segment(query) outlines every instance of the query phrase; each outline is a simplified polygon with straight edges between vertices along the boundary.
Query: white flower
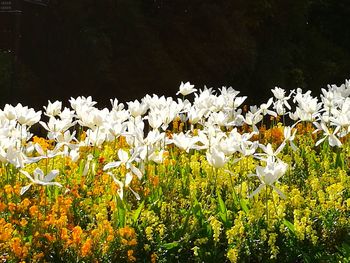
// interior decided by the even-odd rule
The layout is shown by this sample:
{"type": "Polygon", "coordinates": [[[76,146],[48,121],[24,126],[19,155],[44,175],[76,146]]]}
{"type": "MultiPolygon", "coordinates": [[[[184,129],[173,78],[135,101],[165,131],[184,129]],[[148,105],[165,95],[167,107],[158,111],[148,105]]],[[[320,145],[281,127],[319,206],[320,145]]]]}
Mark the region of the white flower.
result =
{"type": "Polygon", "coordinates": [[[252,126],[253,127],[253,131],[258,133],[259,131],[256,125],[258,123],[263,119],[263,117],[260,113],[260,112],[253,113],[248,111],[244,119],[245,123],[252,126]]]}
{"type": "Polygon", "coordinates": [[[138,153],[136,151],[129,159],[129,156],[127,152],[122,149],[119,149],[118,151],[118,155],[119,161],[111,162],[105,165],[103,168],[104,171],[110,169],[118,167],[123,164],[124,166],[125,164],[126,169],[131,171],[134,174],[141,180],[142,176],[142,172],[131,163],[135,160],[138,153]]]}
{"type": "Polygon", "coordinates": [[[281,88],[277,87],[275,87],[275,88],[271,90],[273,94],[277,100],[284,100],[286,98],[285,94],[285,90],[281,88]]]}
{"type": "Polygon", "coordinates": [[[134,117],[143,116],[141,115],[145,114],[148,109],[148,105],[146,103],[142,102],[141,103],[137,100],[133,101],[135,102],[129,101],[131,102],[127,102],[129,113],[134,117]]]}
{"type": "Polygon", "coordinates": [[[56,140],[60,135],[61,134],[67,131],[70,127],[74,125],[74,123],[71,123],[69,119],[63,119],[61,120],[54,117],[50,117],[49,121],[47,123],[42,121],[39,121],[40,125],[42,125],[48,132],[48,138],[50,139],[54,139],[56,140]]]}
{"type": "Polygon", "coordinates": [[[9,163],[13,164],[16,168],[22,168],[26,165],[25,164],[29,162],[28,159],[28,158],[22,151],[11,145],[7,150],[6,155],[6,159],[9,163]]]}
{"type": "Polygon", "coordinates": [[[195,143],[198,142],[198,138],[196,137],[192,137],[188,134],[184,134],[182,131],[181,133],[173,135],[173,139],[170,141],[173,143],[182,150],[189,152],[190,149],[192,149],[195,143]]]}
{"type": "Polygon", "coordinates": [[[285,90],[281,88],[277,87],[275,87],[275,88],[271,90],[277,100],[274,104],[274,107],[279,115],[283,115],[286,114],[284,107],[286,107],[289,111],[291,108],[291,107],[288,102],[288,101],[290,98],[293,91],[291,92],[289,96],[285,96],[285,90]]]}
{"type": "Polygon", "coordinates": [[[9,120],[14,120],[18,117],[17,116],[16,112],[15,107],[11,106],[13,105],[6,104],[3,111],[4,116],[9,120]]]}
{"type": "Polygon", "coordinates": [[[277,116],[277,113],[271,110],[269,110],[269,108],[272,104],[273,102],[273,98],[270,98],[267,103],[264,103],[260,105],[259,113],[260,111],[264,116],[268,114],[275,117],[277,116]]]}
{"type": "Polygon", "coordinates": [[[334,146],[336,146],[341,147],[342,143],[341,142],[336,136],[336,135],[339,131],[341,127],[339,126],[338,126],[334,129],[333,133],[331,133],[324,122],[319,123],[315,122],[314,121],[314,125],[318,128],[314,131],[314,133],[320,130],[323,130],[324,133],[324,137],[317,141],[315,145],[316,146],[317,146],[321,143],[327,138],[328,138],[329,145],[333,147],[334,146]]]}
{"type": "Polygon", "coordinates": [[[19,103],[18,103],[15,108],[17,119],[18,123],[22,125],[26,125],[30,127],[31,126],[40,121],[41,115],[41,111],[35,112],[36,111],[32,108],[28,108],[27,106],[23,106],[19,103]]]}
{"type": "Polygon", "coordinates": [[[112,110],[116,111],[120,111],[124,109],[124,105],[123,103],[119,103],[117,98],[113,99],[115,100],[110,99],[110,103],[112,104],[112,110]]]}
{"type": "Polygon", "coordinates": [[[294,151],[297,150],[297,146],[295,145],[293,141],[294,141],[297,130],[295,129],[292,135],[292,127],[288,126],[285,126],[284,129],[284,134],[285,140],[283,141],[288,142],[289,142],[289,143],[291,147],[294,151]]]}
{"type": "Polygon", "coordinates": [[[109,172],[108,174],[111,175],[115,183],[117,183],[119,186],[118,194],[121,199],[123,199],[123,189],[124,187],[128,187],[139,201],[140,197],[133,189],[129,187],[129,186],[133,178],[134,173],[141,181],[142,175],[141,171],[132,164],[138,154],[138,152],[134,152],[134,153],[129,159],[129,154],[125,151],[119,148],[118,153],[118,157],[120,161],[112,162],[105,165],[103,169],[104,171],[110,169],[118,167],[122,165],[125,165],[125,167],[128,171],[125,176],[124,182],[122,182],[115,177],[113,173],[109,172]]]}
{"type": "Polygon", "coordinates": [[[56,101],[53,103],[52,104],[50,100],[48,102],[48,106],[46,107],[47,106],[42,107],[45,109],[45,115],[50,116],[48,117],[53,117],[59,115],[61,113],[62,103],[61,101],[56,101]]]}
{"type": "Polygon", "coordinates": [[[37,184],[46,186],[49,185],[53,185],[61,187],[63,186],[61,184],[56,182],[52,182],[52,181],[59,173],[59,171],[57,170],[53,170],[45,176],[44,172],[39,168],[36,168],[33,173],[33,177],[26,171],[20,170],[20,172],[26,176],[31,182],[30,184],[21,188],[20,194],[23,195],[33,184],[37,184]]]}
{"type": "Polygon", "coordinates": [[[267,164],[265,167],[259,166],[256,167],[256,174],[251,174],[248,176],[257,176],[260,181],[260,184],[257,189],[254,190],[248,197],[250,198],[254,196],[260,192],[264,187],[269,186],[273,188],[278,194],[281,198],[285,198],[285,196],[274,184],[284,175],[287,170],[288,165],[280,160],[275,160],[272,158],[268,158],[267,160],[267,164]]]}
{"type": "Polygon", "coordinates": [[[229,159],[225,156],[224,152],[218,150],[214,147],[207,151],[206,156],[207,160],[211,166],[212,166],[215,168],[222,168],[228,160],[229,159]]]}
{"type": "Polygon", "coordinates": [[[176,95],[181,94],[184,96],[188,95],[196,91],[197,91],[197,89],[193,89],[194,85],[191,85],[190,82],[186,82],[186,83],[181,82],[181,86],[180,84],[179,90],[176,94],[176,95]]]}

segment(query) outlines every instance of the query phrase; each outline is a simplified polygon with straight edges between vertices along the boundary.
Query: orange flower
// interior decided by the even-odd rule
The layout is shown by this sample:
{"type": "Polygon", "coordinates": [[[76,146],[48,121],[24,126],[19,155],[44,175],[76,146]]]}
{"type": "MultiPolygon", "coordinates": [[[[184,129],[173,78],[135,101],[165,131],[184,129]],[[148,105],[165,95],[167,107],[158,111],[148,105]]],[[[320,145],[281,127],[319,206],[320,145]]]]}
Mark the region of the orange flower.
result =
{"type": "Polygon", "coordinates": [[[6,204],[5,204],[1,202],[0,203],[0,212],[3,212],[6,208],[6,204]]]}
{"type": "Polygon", "coordinates": [[[38,211],[38,206],[34,205],[29,208],[29,212],[31,217],[36,217],[38,215],[39,209],[38,211]]]}
{"type": "Polygon", "coordinates": [[[93,243],[91,238],[88,238],[85,242],[81,248],[81,253],[82,257],[86,257],[91,251],[91,248],[93,243]]]}
{"type": "Polygon", "coordinates": [[[61,231],[60,238],[63,240],[68,240],[69,239],[68,230],[67,228],[62,228],[61,231]]]}
{"type": "Polygon", "coordinates": [[[4,188],[4,190],[7,195],[11,195],[13,192],[13,187],[10,185],[5,185],[4,188]]]}
{"type": "Polygon", "coordinates": [[[52,242],[56,240],[56,239],[53,235],[49,233],[45,233],[43,236],[50,242],[52,242]]]}
{"type": "Polygon", "coordinates": [[[8,210],[13,213],[16,209],[17,206],[15,206],[17,205],[11,202],[9,203],[8,204],[8,210]]]}
{"type": "Polygon", "coordinates": [[[33,142],[39,144],[44,151],[48,150],[52,150],[53,148],[53,141],[51,140],[47,140],[44,138],[36,136],[33,137],[33,142]]]}
{"type": "Polygon", "coordinates": [[[26,209],[28,208],[31,203],[31,202],[28,198],[24,198],[26,199],[23,199],[20,205],[21,205],[21,209],[25,210],[26,209]]]}
{"type": "Polygon", "coordinates": [[[20,222],[20,224],[23,228],[24,227],[28,224],[28,221],[24,218],[22,218],[20,222]]]}
{"type": "Polygon", "coordinates": [[[80,226],[77,226],[73,228],[72,233],[73,242],[77,244],[79,244],[81,241],[81,236],[83,232],[83,231],[80,226]]]}
{"type": "Polygon", "coordinates": [[[127,253],[128,257],[128,261],[131,262],[135,262],[136,260],[136,259],[133,254],[134,254],[134,251],[132,250],[128,250],[127,253]]]}
{"type": "Polygon", "coordinates": [[[154,253],[152,253],[151,258],[151,263],[155,263],[157,259],[157,255],[154,253]]]}
{"type": "Polygon", "coordinates": [[[22,254],[22,246],[20,238],[16,237],[14,237],[11,241],[11,246],[12,250],[17,257],[20,258],[21,258],[22,254]]]}

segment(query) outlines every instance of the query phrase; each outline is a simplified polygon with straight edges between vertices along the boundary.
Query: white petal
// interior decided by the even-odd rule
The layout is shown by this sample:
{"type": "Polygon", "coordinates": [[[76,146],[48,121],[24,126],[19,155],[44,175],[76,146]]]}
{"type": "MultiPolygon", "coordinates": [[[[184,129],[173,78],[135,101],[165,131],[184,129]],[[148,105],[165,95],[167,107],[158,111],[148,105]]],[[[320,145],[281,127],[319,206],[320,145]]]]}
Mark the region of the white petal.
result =
{"type": "Polygon", "coordinates": [[[286,197],[284,193],[279,189],[275,186],[273,185],[271,185],[272,187],[278,194],[282,199],[286,199],[286,197]]]}
{"type": "Polygon", "coordinates": [[[133,178],[132,174],[131,173],[127,173],[125,179],[125,185],[128,186],[131,182],[133,178]]]}
{"type": "Polygon", "coordinates": [[[142,175],[141,171],[137,168],[135,166],[131,165],[131,167],[130,167],[132,172],[137,176],[139,180],[141,180],[143,175],[142,175]]]}
{"type": "Polygon", "coordinates": [[[20,172],[26,176],[27,178],[33,182],[34,182],[34,180],[27,171],[20,170],[20,172]]]}
{"type": "Polygon", "coordinates": [[[338,138],[334,135],[332,135],[334,134],[330,135],[328,139],[329,141],[329,145],[332,146],[336,146],[340,147],[342,144],[338,138]]]}
{"type": "Polygon", "coordinates": [[[140,200],[141,199],[138,193],[137,193],[131,188],[129,188],[131,191],[135,196],[137,200],[140,200]]]}
{"type": "Polygon", "coordinates": [[[29,184],[29,185],[22,187],[20,191],[20,195],[22,195],[30,188],[32,184],[29,184]]]}
{"type": "Polygon", "coordinates": [[[104,171],[112,168],[119,167],[121,163],[120,161],[115,161],[117,162],[112,162],[105,165],[103,168],[104,171]]]}
{"type": "Polygon", "coordinates": [[[53,170],[48,174],[46,175],[43,181],[45,182],[49,182],[53,180],[59,173],[59,170],[53,170]]]}
{"type": "Polygon", "coordinates": [[[315,146],[317,146],[321,143],[327,138],[325,137],[321,139],[316,142],[315,146]]]}
{"type": "Polygon", "coordinates": [[[124,163],[128,161],[129,157],[127,152],[121,149],[119,149],[118,152],[118,156],[120,160],[120,161],[124,163]]]}
{"type": "Polygon", "coordinates": [[[264,184],[260,184],[258,188],[253,191],[249,196],[248,194],[248,198],[251,198],[257,194],[262,190],[265,185],[264,184]]]}

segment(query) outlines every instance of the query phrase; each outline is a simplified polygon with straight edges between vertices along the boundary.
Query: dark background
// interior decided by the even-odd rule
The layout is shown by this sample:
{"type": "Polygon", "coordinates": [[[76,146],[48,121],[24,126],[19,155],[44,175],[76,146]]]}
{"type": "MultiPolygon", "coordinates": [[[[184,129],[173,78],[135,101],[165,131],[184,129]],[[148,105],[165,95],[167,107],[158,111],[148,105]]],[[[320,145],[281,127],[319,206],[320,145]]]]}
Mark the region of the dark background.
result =
{"type": "Polygon", "coordinates": [[[110,98],[117,98],[123,102],[141,98],[146,94],[174,96],[181,81],[190,81],[196,88],[230,86],[248,96],[250,104],[261,103],[271,96],[270,89],[279,86],[286,89],[300,88],[312,90],[315,96],[328,84],[340,84],[350,77],[350,33],[349,26],[350,8],[347,0],[229,0],[223,1],[201,0],[51,0],[46,6],[23,1],[21,5],[21,14],[0,13],[0,104],[21,102],[38,109],[47,103],[47,99],[68,101],[70,97],[91,95],[101,106],[108,105],[110,98]],[[20,37],[16,43],[16,24],[20,37]]]}

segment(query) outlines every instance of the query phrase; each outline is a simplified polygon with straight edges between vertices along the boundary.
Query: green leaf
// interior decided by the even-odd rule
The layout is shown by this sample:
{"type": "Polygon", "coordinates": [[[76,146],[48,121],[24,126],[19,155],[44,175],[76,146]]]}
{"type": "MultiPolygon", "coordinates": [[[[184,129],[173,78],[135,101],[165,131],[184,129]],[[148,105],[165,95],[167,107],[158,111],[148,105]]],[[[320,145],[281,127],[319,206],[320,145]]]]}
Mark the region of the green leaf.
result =
{"type": "Polygon", "coordinates": [[[340,168],[344,169],[344,159],[340,151],[338,151],[336,156],[336,160],[335,161],[336,167],[340,167],[340,168]]]}
{"type": "Polygon", "coordinates": [[[168,250],[170,250],[179,246],[179,242],[178,241],[174,241],[174,242],[163,244],[162,247],[168,250]]]}
{"type": "Polygon", "coordinates": [[[218,192],[218,196],[217,199],[218,197],[219,208],[220,210],[219,215],[224,224],[228,223],[227,222],[227,209],[225,204],[221,197],[221,196],[218,192]]]}
{"type": "Polygon", "coordinates": [[[118,197],[117,208],[118,206],[118,223],[119,227],[125,227],[126,210],[124,204],[122,199],[121,201],[118,197]]]}
{"type": "Polygon", "coordinates": [[[248,200],[244,199],[241,199],[240,201],[240,205],[242,209],[245,213],[248,213],[249,211],[248,204],[248,200]]]}
{"type": "Polygon", "coordinates": [[[197,199],[195,197],[194,202],[194,204],[192,210],[193,210],[193,214],[198,218],[202,218],[201,217],[202,214],[200,205],[197,199]]]}
{"type": "Polygon", "coordinates": [[[293,224],[289,221],[285,219],[284,218],[283,223],[292,233],[295,233],[295,228],[293,224]]]}
{"type": "Polygon", "coordinates": [[[144,200],[139,206],[135,212],[134,213],[133,218],[133,222],[135,225],[139,217],[144,206],[144,200]]]}

